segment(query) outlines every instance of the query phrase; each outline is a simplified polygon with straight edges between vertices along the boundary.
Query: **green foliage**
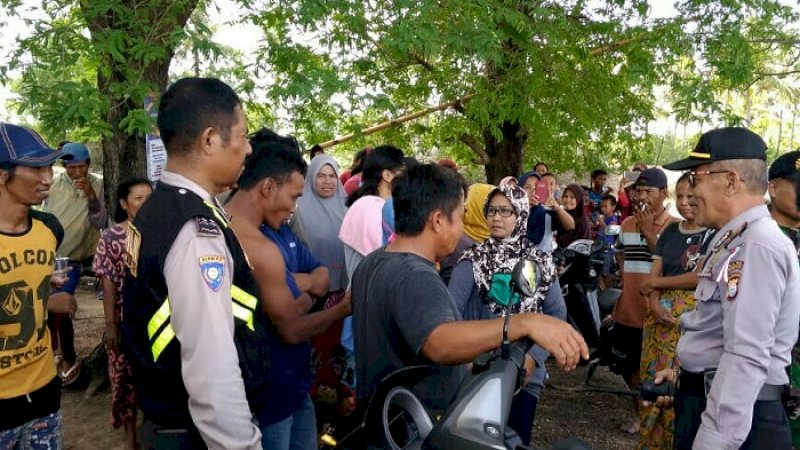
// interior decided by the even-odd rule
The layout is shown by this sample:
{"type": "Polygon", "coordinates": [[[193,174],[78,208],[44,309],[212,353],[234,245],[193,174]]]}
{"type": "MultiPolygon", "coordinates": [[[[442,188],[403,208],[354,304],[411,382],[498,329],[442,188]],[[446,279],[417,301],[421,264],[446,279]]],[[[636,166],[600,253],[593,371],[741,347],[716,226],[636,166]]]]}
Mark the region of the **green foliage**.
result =
{"type": "Polygon", "coordinates": [[[166,72],[175,48],[184,45],[193,47],[206,59],[218,58],[221,52],[210,39],[211,32],[202,22],[184,31],[182,19],[197,6],[197,0],[153,1],[145,3],[109,0],[59,0],[43,2],[41,7],[21,7],[18,1],[0,0],[0,10],[3,14],[20,18],[33,28],[31,35],[18,40],[7,62],[0,69],[0,81],[10,84],[20,99],[13,105],[19,114],[29,114],[36,118],[37,126],[47,138],[54,141],[65,138],[98,141],[117,131],[138,137],[151,130],[154,125],[143,109],[144,98],[163,89],[166,80],[166,72]]]}
{"type": "Polygon", "coordinates": [[[433,114],[417,125],[403,125],[377,137],[362,137],[345,146],[347,152],[376,140],[392,140],[421,152],[455,156],[462,163],[474,161],[476,154],[460,141],[465,133],[490,151],[495,143],[518,139],[524,142],[526,166],[537,160],[549,161],[554,169],[584,171],[600,165],[614,169],[656,152],[645,126],[656,114],[654,86],[668,85],[674,113],[682,120],[708,121],[723,116],[735,121],[735,116],[718,97],[722,91],[744,88],[767,68],[768,55],[786,47],[794,30],[790,26],[796,19],[791,9],[774,0],[690,0],[678,3],[678,17],[655,20],[649,17],[649,4],[646,0],[568,1],[529,2],[510,0],[376,0],[365,2],[347,0],[287,0],[280,2],[244,1],[253,12],[245,19],[262,27],[267,38],[256,64],[257,70],[276,74],[267,90],[270,99],[288,110],[296,133],[313,143],[437,103],[474,93],[475,98],[456,111],[433,114]],[[507,124],[521,124],[520,136],[509,136],[507,124]]]}

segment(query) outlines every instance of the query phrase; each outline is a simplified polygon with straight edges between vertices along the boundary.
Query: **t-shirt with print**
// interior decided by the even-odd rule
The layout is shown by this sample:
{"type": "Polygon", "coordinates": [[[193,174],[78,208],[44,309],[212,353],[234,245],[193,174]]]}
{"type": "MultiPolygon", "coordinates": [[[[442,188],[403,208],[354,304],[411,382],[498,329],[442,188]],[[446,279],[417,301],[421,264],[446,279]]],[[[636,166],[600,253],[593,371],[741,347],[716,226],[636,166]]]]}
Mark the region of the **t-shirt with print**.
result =
{"type": "Polygon", "coordinates": [[[693,230],[683,230],[682,222],[677,222],[669,225],[662,233],[658,240],[653,258],[662,260],[662,276],[675,276],[694,271],[698,260],[702,254],[701,250],[704,244],[710,240],[710,231],[705,228],[693,230]]]}
{"type": "Polygon", "coordinates": [[[43,387],[56,377],[56,371],[47,320],[47,304],[50,292],[50,277],[54,269],[55,252],[63,237],[63,230],[57,219],[51,214],[30,210],[30,226],[27,231],[19,234],[0,233],[0,400],[26,395],[43,387]]]}
{"type": "MultiPolygon", "coordinates": [[[[461,319],[447,288],[440,278],[433,263],[417,255],[408,253],[397,253],[379,249],[372,253],[360,264],[353,277],[352,294],[355,341],[355,353],[358,397],[361,402],[367,402],[383,378],[397,370],[408,366],[433,364],[421,354],[422,349],[432,331],[440,325],[461,319]]],[[[435,373],[413,388],[420,398],[429,408],[442,411],[452,398],[461,380],[466,374],[466,365],[453,366],[439,366],[435,373]]]]}

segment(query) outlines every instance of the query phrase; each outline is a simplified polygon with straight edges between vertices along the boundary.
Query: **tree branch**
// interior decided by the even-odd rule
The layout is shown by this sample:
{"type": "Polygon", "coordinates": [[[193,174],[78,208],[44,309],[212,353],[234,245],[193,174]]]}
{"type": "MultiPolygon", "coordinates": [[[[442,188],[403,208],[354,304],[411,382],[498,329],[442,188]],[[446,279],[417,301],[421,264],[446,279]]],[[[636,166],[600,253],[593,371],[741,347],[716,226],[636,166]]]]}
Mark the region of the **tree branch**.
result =
{"type": "Polygon", "coordinates": [[[490,159],[484,148],[480,144],[477,139],[465,133],[463,133],[459,136],[459,140],[466,145],[471,149],[478,155],[478,159],[474,161],[475,164],[484,165],[489,163],[490,159]]]}

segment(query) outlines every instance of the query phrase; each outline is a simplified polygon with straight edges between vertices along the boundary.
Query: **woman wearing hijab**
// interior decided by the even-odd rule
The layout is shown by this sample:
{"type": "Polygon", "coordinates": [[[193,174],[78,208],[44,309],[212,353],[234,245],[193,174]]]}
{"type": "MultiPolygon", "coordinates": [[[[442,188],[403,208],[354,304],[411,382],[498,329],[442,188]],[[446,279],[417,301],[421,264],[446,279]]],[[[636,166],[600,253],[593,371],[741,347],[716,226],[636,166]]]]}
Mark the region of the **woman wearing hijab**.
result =
{"type": "Polygon", "coordinates": [[[457,244],[455,251],[449,256],[441,261],[439,273],[444,283],[448,283],[453,270],[460,259],[465,250],[475,244],[484,242],[489,236],[489,228],[483,211],[489,195],[497,187],[493,185],[481,183],[476,183],[469,186],[467,196],[465,203],[465,213],[463,221],[464,225],[464,233],[457,244]]]}
{"type": "Polygon", "coordinates": [[[563,208],[574,220],[574,229],[568,229],[564,225],[562,221],[553,221],[553,230],[556,231],[556,241],[559,247],[566,247],[575,240],[582,239],[591,239],[591,226],[584,212],[584,191],[578,184],[570,184],[565,188],[561,198],[561,204],[563,208]]]}
{"type": "MultiPolygon", "coordinates": [[[[496,273],[510,273],[516,263],[523,258],[536,261],[542,273],[541,281],[534,296],[521,298],[520,303],[511,309],[515,312],[540,312],[562,319],[566,318],[566,308],[561,297],[552,257],[541,250],[526,238],[529,203],[526,192],[517,185],[506,185],[493,189],[484,205],[484,214],[490,228],[490,237],[485,241],[475,245],[466,251],[452,274],[448,287],[452,297],[464,320],[492,319],[502,314],[503,308],[494,297],[492,291],[492,280],[496,273]]],[[[528,374],[532,374],[530,382],[515,396],[508,425],[517,432],[525,443],[529,442],[538,398],[543,387],[546,373],[544,363],[548,355],[541,347],[534,346],[528,356],[526,363],[528,374]]]]}
{"type": "MultiPolygon", "coordinates": [[[[338,235],[346,210],[345,206],[346,196],[339,178],[339,166],[333,157],[323,154],[314,158],[310,164],[302,195],[297,202],[297,207],[291,225],[297,235],[329,271],[330,286],[328,296],[324,303],[324,309],[333,307],[343,300],[348,281],[345,265],[344,249],[338,235]]],[[[321,424],[331,417],[349,414],[354,408],[354,393],[349,386],[353,384],[352,373],[348,373],[344,358],[345,352],[340,344],[342,321],[337,321],[325,332],[311,339],[313,350],[312,361],[316,369],[311,391],[321,424]]]]}
{"type": "Polygon", "coordinates": [[[519,183],[518,179],[516,177],[512,176],[507,176],[503,178],[499,182],[498,186],[504,186],[509,184],[518,185],[519,183]]]}

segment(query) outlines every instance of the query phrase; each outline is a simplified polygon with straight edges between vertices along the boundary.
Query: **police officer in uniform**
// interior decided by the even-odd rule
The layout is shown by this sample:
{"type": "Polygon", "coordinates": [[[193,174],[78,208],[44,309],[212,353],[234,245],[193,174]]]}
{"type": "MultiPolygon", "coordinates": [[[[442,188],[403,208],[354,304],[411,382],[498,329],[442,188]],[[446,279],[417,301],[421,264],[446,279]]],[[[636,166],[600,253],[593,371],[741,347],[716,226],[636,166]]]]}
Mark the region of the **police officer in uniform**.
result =
{"type": "Polygon", "coordinates": [[[252,418],[250,403],[257,401],[258,393],[244,387],[253,384],[256,390],[265,383],[259,376],[267,371],[258,365],[268,359],[258,352],[256,330],[263,330],[265,317],[253,294],[255,285],[245,255],[228,225],[228,218],[214,197],[237,180],[246,156],[251,153],[244,114],[239,99],[230,87],[216,79],[184,78],[171,85],[161,99],[157,123],[169,157],[167,168],[152,195],[139,212],[128,240],[129,271],[124,288],[123,344],[132,364],[139,403],[144,415],[142,442],[144,448],[169,449],[261,449],[260,433],[252,418]]]}
{"type": "MultiPolygon", "coordinates": [[[[664,166],[674,171],[689,169],[697,208],[697,220],[705,226],[719,229],[708,248],[703,265],[699,269],[696,292],[697,308],[681,317],[682,336],[677,347],[679,366],[657,373],[656,381],[678,381],[675,399],[675,445],[677,449],[787,449],[791,447],[791,437],[783,399],[789,381],[787,370],[800,323],[800,269],[792,244],[771,217],[763,199],[767,186],[766,145],[760,137],[745,128],[723,128],[704,133],[688,158],[664,166]]],[[[669,398],[660,398],[658,403],[666,408],[673,400],[669,398]]]]}

